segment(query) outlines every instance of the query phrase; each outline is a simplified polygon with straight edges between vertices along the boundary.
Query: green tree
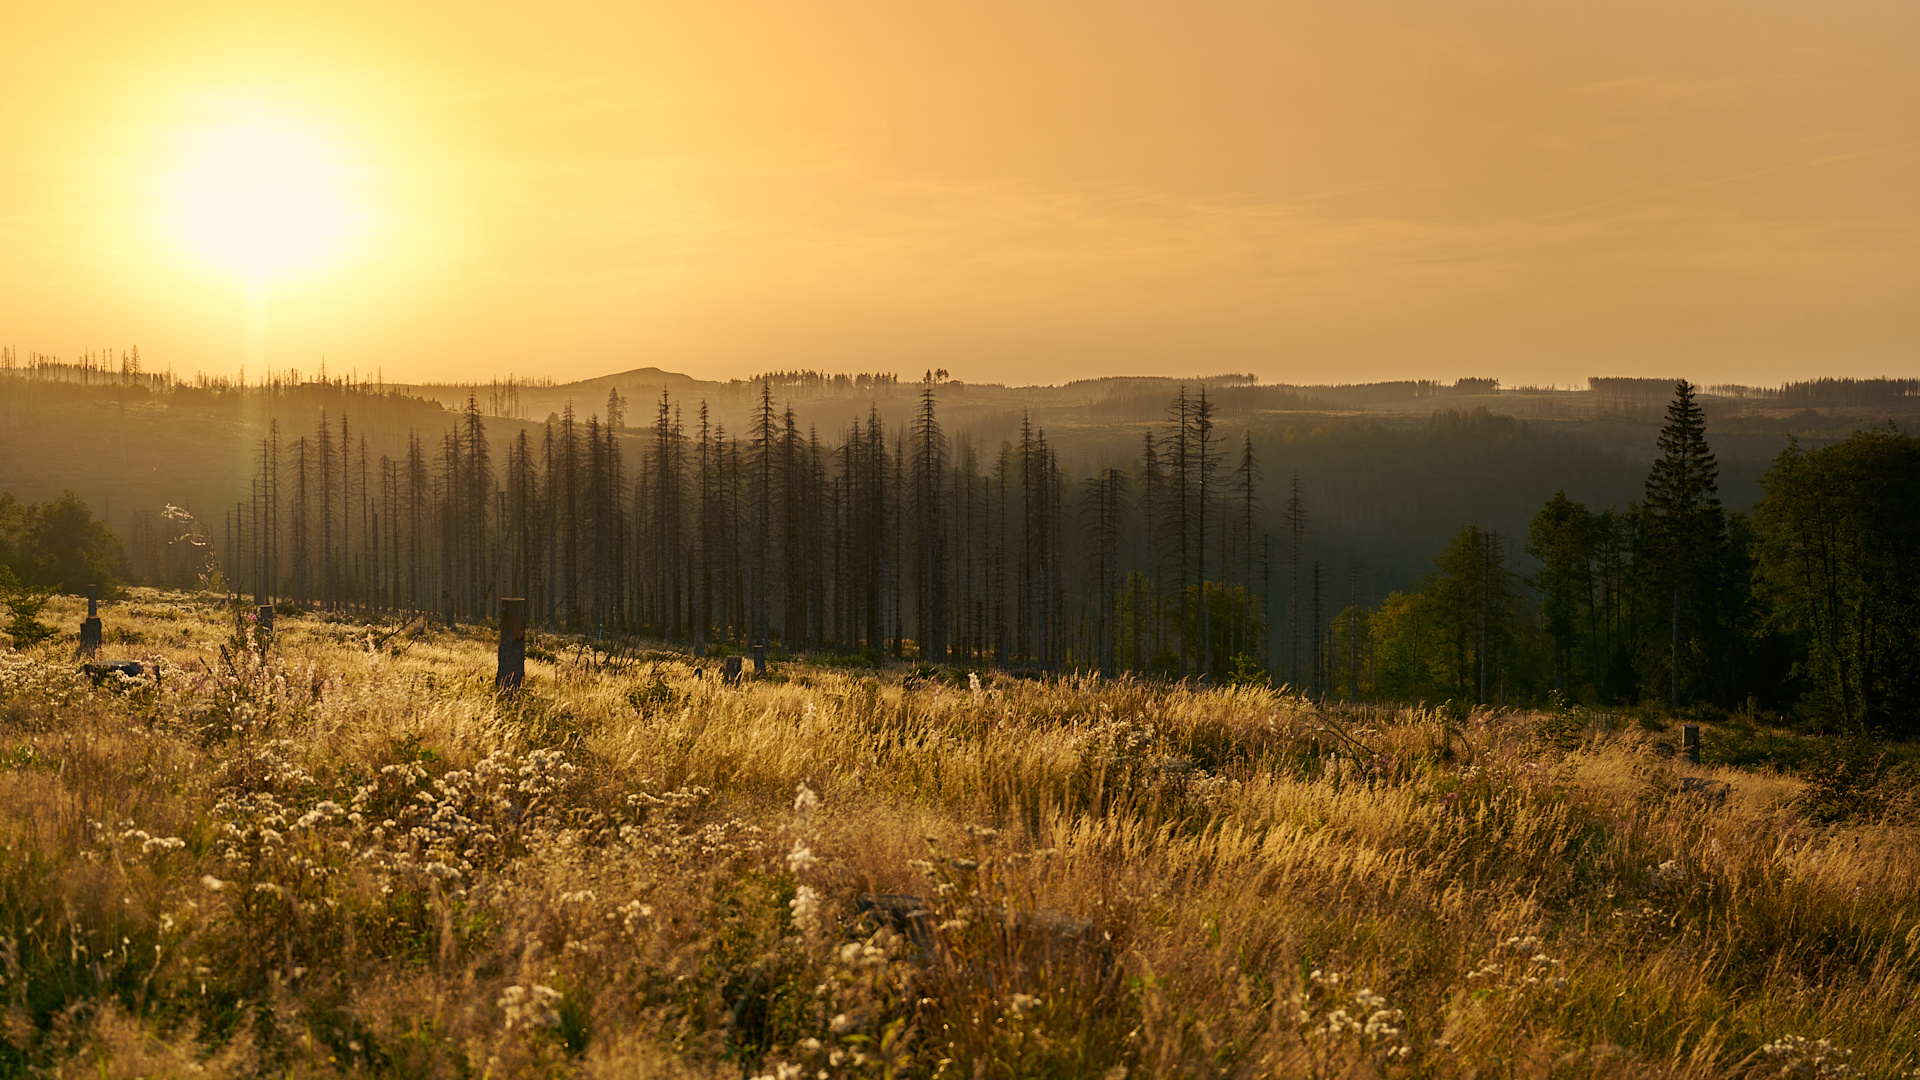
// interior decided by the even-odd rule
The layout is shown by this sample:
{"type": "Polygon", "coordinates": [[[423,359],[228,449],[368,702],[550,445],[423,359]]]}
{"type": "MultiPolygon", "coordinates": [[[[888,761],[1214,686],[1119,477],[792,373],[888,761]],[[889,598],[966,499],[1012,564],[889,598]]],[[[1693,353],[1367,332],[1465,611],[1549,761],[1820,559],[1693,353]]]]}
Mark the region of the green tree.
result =
{"type": "Polygon", "coordinates": [[[1717,494],[1718,463],[1705,438],[1705,413],[1694,398],[1694,387],[1683,379],[1677,385],[1659,441],[1660,455],[1648,474],[1641,512],[1645,523],[1640,564],[1650,612],[1658,610],[1667,631],[1665,649],[1651,649],[1643,655],[1649,682],[1664,682],[1672,707],[1699,697],[1725,697],[1725,681],[1710,670],[1711,658],[1718,657],[1722,677],[1731,671],[1725,663],[1730,642],[1734,559],[1728,536],[1728,521],[1717,494]]]}
{"type": "Polygon", "coordinates": [[[1264,634],[1256,597],[1245,587],[1214,581],[1189,585],[1183,612],[1182,639],[1197,642],[1209,665],[1201,672],[1216,683],[1265,682],[1264,666],[1259,662],[1260,642],[1264,634]]]}
{"type": "Polygon", "coordinates": [[[1542,626],[1551,644],[1551,667],[1555,688],[1570,694],[1601,682],[1603,625],[1596,608],[1614,524],[1612,512],[1597,516],[1559,491],[1544,506],[1530,524],[1526,550],[1540,565],[1526,580],[1539,596],[1542,626]]]}
{"type": "Polygon", "coordinates": [[[1503,547],[1497,535],[1474,525],[1463,529],[1436,559],[1437,575],[1428,578],[1424,590],[1434,605],[1453,696],[1485,704],[1503,693],[1516,654],[1518,604],[1511,571],[1506,568],[1503,547]]]}
{"type": "Polygon", "coordinates": [[[1440,628],[1433,604],[1423,592],[1393,592],[1367,618],[1375,671],[1373,696],[1382,700],[1415,701],[1437,700],[1451,696],[1453,681],[1449,672],[1438,669],[1440,628]]]}
{"type": "Polygon", "coordinates": [[[1882,729],[1905,736],[1920,733],[1920,542],[1920,441],[1889,428],[1860,432],[1840,444],[1807,452],[1794,443],[1781,453],[1762,481],[1766,494],[1754,514],[1761,545],[1762,578],[1778,620],[1799,639],[1803,650],[1798,672],[1808,685],[1807,703],[1814,712],[1856,730],[1882,729]]]}
{"type": "Polygon", "coordinates": [[[1369,638],[1375,694],[1382,699],[1408,701],[1449,699],[1480,702],[1527,696],[1532,691],[1527,637],[1521,623],[1522,605],[1498,535],[1471,525],[1460,532],[1435,560],[1436,571],[1422,576],[1417,591],[1392,593],[1365,621],[1369,638]]]}
{"type": "Polygon", "coordinates": [[[103,596],[113,595],[127,562],[120,540],[105,523],[94,518],[86,503],[69,490],[59,497],[37,505],[23,505],[11,495],[0,495],[0,566],[8,566],[21,584],[74,593],[81,592],[89,585],[99,585],[103,596]]]}

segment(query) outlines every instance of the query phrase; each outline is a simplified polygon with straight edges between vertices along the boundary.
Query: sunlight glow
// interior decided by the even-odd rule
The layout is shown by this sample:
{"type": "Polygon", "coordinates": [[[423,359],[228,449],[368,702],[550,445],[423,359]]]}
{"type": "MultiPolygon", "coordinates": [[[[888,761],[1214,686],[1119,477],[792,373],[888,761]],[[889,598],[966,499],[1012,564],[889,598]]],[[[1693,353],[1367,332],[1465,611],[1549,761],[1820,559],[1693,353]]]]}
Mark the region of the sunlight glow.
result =
{"type": "Polygon", "coordinates": [[[174,224],[181,239],[204,260],[258,282],[285,277],[310,268],[340,253],[358,233],[359,215],[348,190],[346,172],[336,152],[322,138],[292,123],[264,118],[202,130],[191,137],[184,167],[173,178],[174,224]]]}

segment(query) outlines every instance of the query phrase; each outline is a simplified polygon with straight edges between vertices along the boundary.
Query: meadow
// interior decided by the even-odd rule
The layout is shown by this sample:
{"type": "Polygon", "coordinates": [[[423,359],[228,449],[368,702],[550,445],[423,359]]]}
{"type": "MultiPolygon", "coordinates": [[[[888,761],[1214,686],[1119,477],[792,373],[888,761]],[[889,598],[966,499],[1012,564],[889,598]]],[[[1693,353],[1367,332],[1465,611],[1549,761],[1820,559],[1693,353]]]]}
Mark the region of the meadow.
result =
{"type": "MultiPolygon", "coordinates": [[[[206,1076],[1251,1077],[1920,1077],[1920,832],[1897,798],[1868,813],[1815,812],[1806,779],[1764,766],[1716,764],[1733,734],[1709,728],[1703,766],[1669,753],[1679,730],[1580,713],[1323,706],[1277,690],[778,662],[768,676],[725,686],[717,663],[537,637],[520,694],[495,696],[492,631],[283,614],[267,639],[211,597],[137,589],[107,609],[107,656],[145,662],[142,677],[81,675],[71,635],[0,662],[0,1074],[73,1076],[206,1076]]],[[[62,597],[44,617],[71,629],[79,602],[62,597]]]]}

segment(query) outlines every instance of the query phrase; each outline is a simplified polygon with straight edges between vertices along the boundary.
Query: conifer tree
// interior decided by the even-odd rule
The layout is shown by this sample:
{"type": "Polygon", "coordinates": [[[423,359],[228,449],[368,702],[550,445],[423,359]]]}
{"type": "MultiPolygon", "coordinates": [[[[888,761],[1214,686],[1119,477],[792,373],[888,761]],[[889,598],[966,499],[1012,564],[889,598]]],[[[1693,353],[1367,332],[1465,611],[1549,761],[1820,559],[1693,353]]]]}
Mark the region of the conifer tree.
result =
{"type": "Polygon", "coordinates": [[[933,374],[929,372],[922,385],[920,402],[911,427],[912,455],[910,479],[912,494],[916,631],[924,661],[940,662],[946,659],[946,569],[944,523],[945,485],[947,457],[945,439],[936,416],[936,395],[933,374]]]}
{"type": "Polygon", "coordinates": [[[1676,707],[1704,685],[1703,666],[1725,630],[1719,592],[1729,560],[1726,518],[1717,494],[1718,465],[1705,437],[1705,417],[1689,382],[1679,381],[1658,443],[1661,454],[1649,471],[1642,511],[1646,521],[1647,568],[1664,602],[1668,634],[1666,668],[1669,704],[1676,707]]]}
{"type": "Polygon", "coordinates": [[[1220,459],[1213,437],[1213,409],[1206,390],[1202,385],[1192,412],[1195,481],[1193,485],[1195,537],[1194,549],[1198,632],[1199,641],[1198,672],[1209,673],[1214,669],[1211,653],[1211,609],[1207,584],[1207,524],[1212,512],[1211,490],[1220,459]]]}
{"type": "Polygon", "coordinates": [[[336,563],[334,549],[333,510],[335,495],[332,466],[333,460],[333,446],[327,412],[323,407],[320,411],[313,452],[313,465],[317,472],[316,492],[318,499],[317,513],[320,529],[320,543],[317,555],[320,601],[331,608],[335,599],[335,575],[336,563]]]}
{"type": "Polygon", "coordinates": [[[776,492],[778,426],[769,381],[763,378],[748,434],[751,444],[749,492],[753,514],[749,526],[753,546],[748,570],[752,610],[749,625],[750,640],[754,643],[767,643],[770,629],[770,576],[774,527],[774,503],[776,492]]]}
{"type": "Polygon", "coordinates": [[[295,478],[290,515],[292,578],[292,591],[296,602],[305,605],[311,601],[312,555],[309,542],[310,507],[309,474],[310,457],[307,438],[302,436],[295,442],[294,453],[295,478]]]}
{"type": "Polygon", "coordinates": [[[417,612],[425,609],[430,600],[433,578],[425,565],[426,545],[431,518],[431,480],[424,446],[417,432],[409,432],[409,454],[406,467],[407,537],[406,557],[408,602],[411,609],[417,612]]]}
{"type": "Polygon", "coordinates": [[[1166,480],[1153,434],[1150,429],[1143,436],[1141,495],[1140,503],[1143,533],[1143,550],[1150,597],[1144,593],[1139,600],[1147,605],[1140,622],[1139,632],[1143,639],[1138,665],[1145,666],[1156,664],[1160,650],[1164,600],[1163,596],[1164,566],[1161,557],[1163,547],[1161,514],[1157,513],[1166,487],[1166,480]]]}
{"type": "Polygon", "coordinates": [[[1300,593],[1301,581],[1301,558],[1307,523],[1307,512],[1297,469],[1293,475],[1285,512],[1285,522],[1287,529],[1290,566],[1290,584],[1289,609],[1291,624],[1289,639],[1289,678],[1296,686],[1300,685],[1300,647],[1301,615],[1300,593]]]}
{"type": "Polygon", "coordinates": [[[1084,509],[1092,518],[1093,557],[1094,561],[1092,578],[1096,599],[1097,622],[1096,655],[1102,674],[1111,677],[1116,669],[1113,608],[1119,585],[1119,567],[1122,513],[1128,478],[1122,470],[1108,467],[1086,480],[1086,500],[1084,509]]]}
{"type": "Polygon", "coordinates": [[[470,391],[463,415],[462,427],[456,450],[459,455],[459,474],[463,484],[455,514],[457,548],[462,569],[460,600],[467,617],[483,618],[490,614],[489,538],[489,511],[493,501],[491,458],[484,420],[475,393],[470,391]]]}
{"type": "Polygon", "coordinates": [[[1191,640],[1188,631],[1187,603],[1193,519],[1192,403],[1188,396],[1186,386],[1181,385],[1168,412],[1173,424],[1165,442],[1166,490],[1169,513],[1170,547],[1168,553],[1174,566],[1173,601],[1177,616],[1175,622],[1181,633],[1178,654],[1179,671],[1184,675],[1188,669],[1191,640]]]}
{"type": "MultiPolygon", "coordinates": [[[[1244,432],[1240,460],[1235,470],[1232,502],[1239,518],[1238,525],[1237,551],[1241,564],[1235,569],[1223,551],[1223,572],[1237,569],[1238,584],[1251,591],[1254,584],[1256,514],[1260,506],[1258,486],[1262,476],[1255,453],[1250,427],[1244,432]]],[[[1243,625],[1237,628],[1239,636],[1245,643],[1248,655],[1255,655],[1250,633],[1251,605],[1240,605],[1243,625]]]]}
{"type": "Polygon", "coordinates": [[[1530,525],[1525,551],[1540,564],[1528,581],[1540,596],[1540,610],[1545,632],[1552,643],[1555,686],[1565,695],[1576,691],[1583,676],[1593,677],[1579,662],[1588,654],[1583,640],[1590,625],[1595,593],[1594,570],[1600,537],[1595,519],[1582,504],[1570,501],[1563,490],[1549,500],[1530,525]]]}
{"type": "Polygon", "coordinates": [[[272,595],[281,589],[277,574],[278,563],[281,493],[279,480],[280,450],[279,424],[277,419],[270,419],[267,435],[262,444],[260,463],[259,505],[255,515],[259,537],[259,555],[255,601],[262,604],[270,603],[272,595]]]}

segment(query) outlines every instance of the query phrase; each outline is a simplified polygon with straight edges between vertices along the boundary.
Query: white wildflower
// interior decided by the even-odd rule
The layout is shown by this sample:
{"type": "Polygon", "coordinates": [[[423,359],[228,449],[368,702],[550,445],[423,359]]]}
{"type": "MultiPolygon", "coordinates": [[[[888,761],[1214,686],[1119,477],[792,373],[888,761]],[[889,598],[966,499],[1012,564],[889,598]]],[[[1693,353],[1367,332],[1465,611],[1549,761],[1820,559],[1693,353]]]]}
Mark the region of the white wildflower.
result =
{"type": "Polygon", "coordinates": [[[794,924],[806,934],[816,934],[820,931],[821,899],[819,895],[810,885],[800,885],[794,897],[789,903],[794,924]]]}
{"type": "Polygon", "coordinates": [[[797,819],[802,822],[810,820],[812,814],[820,806],[820,800],[816,793],[803,781],[796,787],[796,795],[793,805],[793,811],[797,819]]]}
{"type": "Polygon", "coordinates": [[[1684,866],[1677,860],[1665,860],[1656,867],[1650,868],[1649,873],[1653,886],[1657,889],[1673,889],[1685,884],[1688,878],[1688,874],[1684,866]]]}
{"type": "Polygon", "coordinates": [[[1777,1076],[1794,1080],[1839,1080],[1854,1075],[1854,1068],[1848,1061],[1853,1051],[1837,1047],[1826,1039],[1810,1040],[1802,1036],[1790,1034],[1762,1046],[1762,1051],[1778,1069],[1777,1076]]]}
{"type": "Polygon", "coordinates": [[[517,1027],[530,1028],[553,1028],[559,1026],[560,1020],[557,1008],[564,996],[561,992],[543,984],[534,984],[531,989],[516,985],[507,986],[495,1004],[503,1012],[503,1027],[508,1031],[517,1027]]]}

